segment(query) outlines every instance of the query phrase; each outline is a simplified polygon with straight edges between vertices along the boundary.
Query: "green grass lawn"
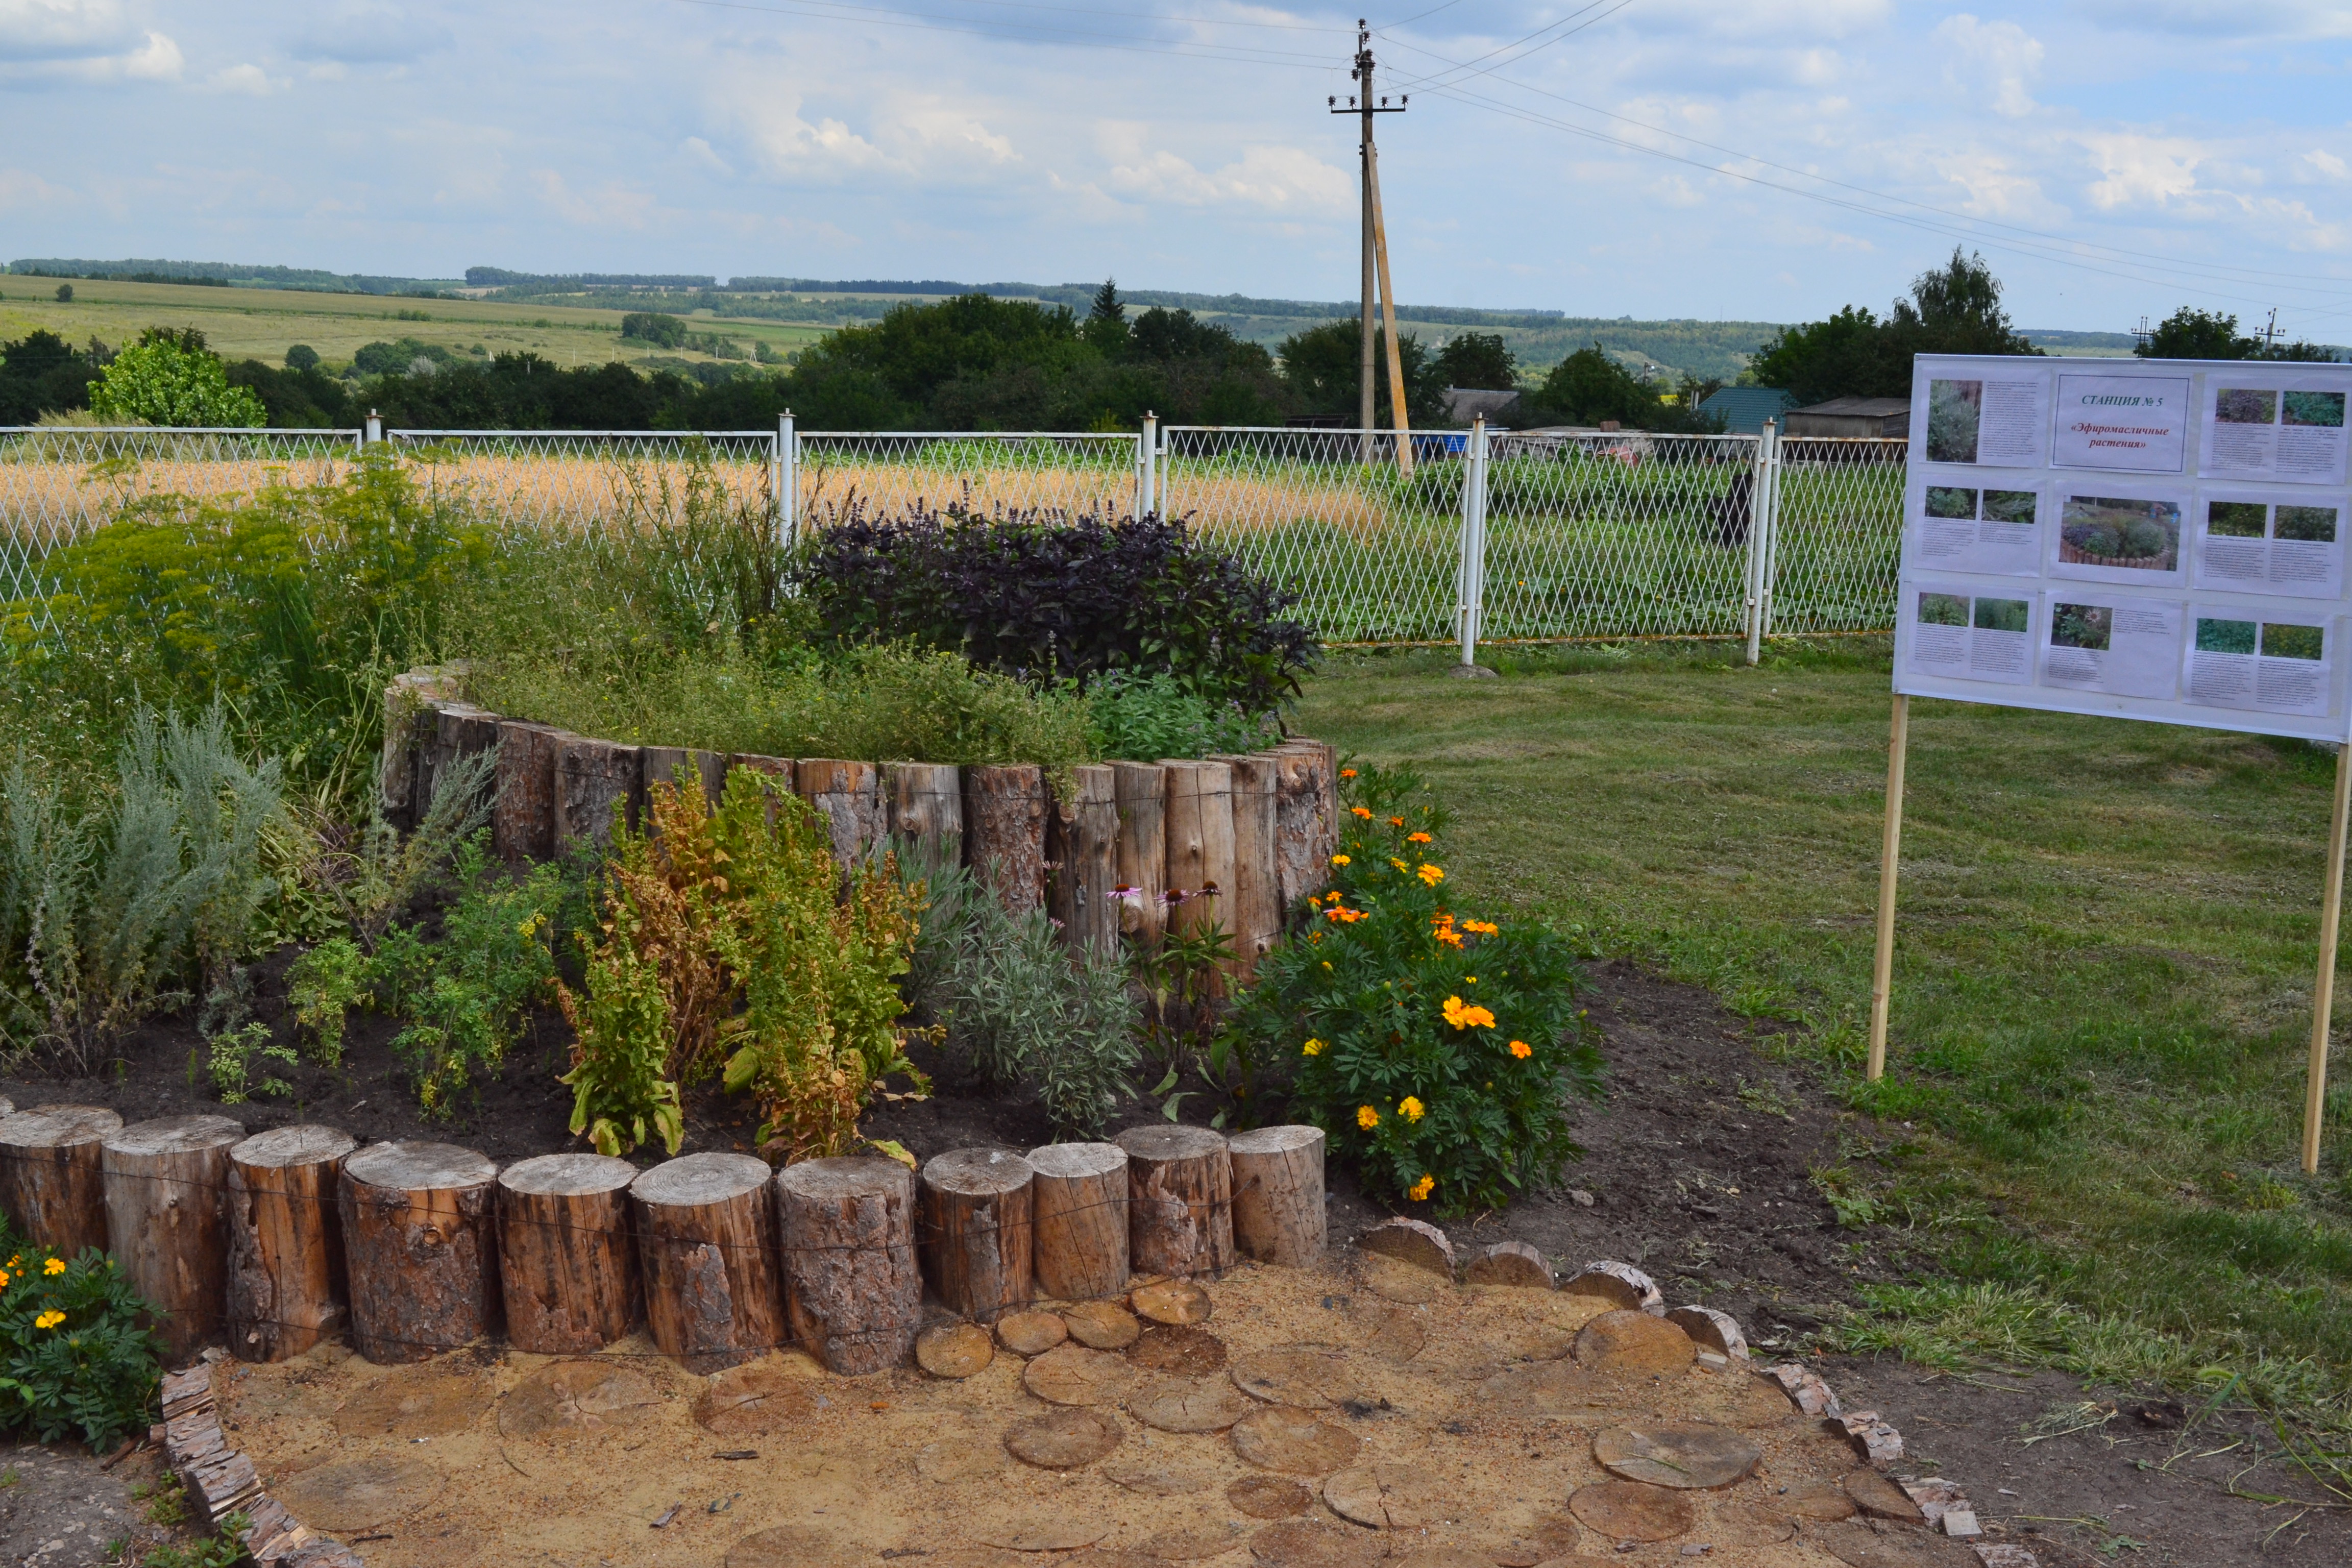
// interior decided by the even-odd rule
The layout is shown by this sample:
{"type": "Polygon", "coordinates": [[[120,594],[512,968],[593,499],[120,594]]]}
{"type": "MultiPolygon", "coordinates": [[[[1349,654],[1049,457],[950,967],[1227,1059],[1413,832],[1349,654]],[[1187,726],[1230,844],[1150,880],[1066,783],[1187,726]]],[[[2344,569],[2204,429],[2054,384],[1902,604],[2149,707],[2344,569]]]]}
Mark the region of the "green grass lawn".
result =
{"type": "Polygon", "coordinates": [[[2334,756],[2299,742],[1922,700],[1914,703],[1888,1079],[1862,1084],[1890,699],[1887,643],[1860,640],[1780,649],[1748,670],[1730,643],[1522,653],[1487,649],[1501,679],[1462,682],[1435,653],[1337,656],[1306,694],[1301,727],[1374,761],[1412,763],[1458,814],[1449,848],[1465,900],[1539,914],[1716,991],[1739,1012],[1802,1025],[1781,1037],[1857,1110],[1852,1163],[1821,1176],[1848,1217],[1903,1226],[1947,1273],[1887,1293],[1838,1336],[1849,1346],[1893,1346],[1925,1360],[2055,1363],[2104,1378],[2156,1378],[2340,1429],[2352,1413],[2352,1068],[2335,1094],[2319,1177],[2300,1175],[2297,1142],[2334,756]]]}

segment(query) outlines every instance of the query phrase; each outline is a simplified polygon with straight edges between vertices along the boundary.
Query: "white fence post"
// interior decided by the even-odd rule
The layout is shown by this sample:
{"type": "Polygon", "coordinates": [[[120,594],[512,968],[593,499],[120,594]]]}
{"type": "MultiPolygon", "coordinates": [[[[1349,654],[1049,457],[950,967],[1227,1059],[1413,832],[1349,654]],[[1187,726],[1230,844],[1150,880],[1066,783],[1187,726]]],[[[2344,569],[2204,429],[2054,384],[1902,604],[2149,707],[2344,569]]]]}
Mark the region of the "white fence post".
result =
{"type": "Polygon", "coordinates": [[[384,428],[381,416],[372,409],[366,416],[362,426],[362,446],[378,444],[384,440],[384,428]]]}
{"type": "Polygon", "coordinates": [[[798,441],[793,414],[788,409],[779,416],[772,467],[776,523],[781,542],[787,550],[796,545],[798,528],[798,441]]]}
{"type": "Polygon", "coordinates": [[[1752,667],[1759,662],[1762,639],[1769,634],[1772,538],[1777,521],[1777,499],[1779,470],[1779,420],[1767,419],[1759,436],[1748,509],[1747,552],[1745,598],[1746,662],[1752,667]]]}
{"type": "Polygon", "coordinates": [[[1133,514],[1139,519],[1154,512],[1157,500],[1157,483],[1156,464],[1159,442],[1159,426],[1155,413],[1147,412],[1138,440],[1136,466],[1137,484],[1133,514]]]}
{"type": "Polygon", "coordinates": [[[1485,577],[1486,484],[1488,446],[1486,420],[1483,415],[1475,416],[1468,439],[1463,483],[1463,504],[1458,584],[1461,665],[1466,668],[1475,667],[1475,649],[1481,628],[1485,577]]]}

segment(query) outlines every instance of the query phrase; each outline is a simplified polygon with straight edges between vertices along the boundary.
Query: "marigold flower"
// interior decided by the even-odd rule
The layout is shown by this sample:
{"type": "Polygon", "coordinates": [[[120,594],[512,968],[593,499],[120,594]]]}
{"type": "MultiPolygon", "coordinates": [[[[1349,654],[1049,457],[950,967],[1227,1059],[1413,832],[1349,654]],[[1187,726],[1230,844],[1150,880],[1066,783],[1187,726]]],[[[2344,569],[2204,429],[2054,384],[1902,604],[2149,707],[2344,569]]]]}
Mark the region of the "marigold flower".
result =
{"type": "Polygon", "coordinates": [[[1350,857],[1343,854],[1331,856],[1329,863],[1335,867],[1345,867],[1352,863],[1350,857]]]}
{"type": "Polygon", "coordinates": [[[1409,1196],[1415,1201],[1426,1201],[1435,1184],[1433,1175],[1424,1173],[1421,1179],[1409,1189],[1409,1196]]]}
{"type": "Polygon", "coordinates": [[[1432,836],[1425,832],[1417,831],[1408,836],[1407,842],[1416,844],[1425,844],[1433,841],[1432,836]]]}
{"type": "Polygon", "coordinates": [[[1476,1026],[1492,1027],[1496,1020],[1491,1011],[1482,1006],[1465,1005],[1458,995],[1449,995],[1443,1005],[1443,1015],[1446,1022],[1457,1029],[1476,1026]]]}
{"type": "Polygon", "coordinates": [[[1465,930],[1483,935],[1494,935],[1499,933],[1499,927],[1496,923],[1474,920],[1465,920],[1463,923],[1465,930]]]}
{"type": "Polygon", "coordinates": [[[1339,771],[1339,776],[1342,779],[1351,779],[1358,776],[1357,770],[1350,768],[1345,768],[1339,771]]]}
{"type": "Polygon", "coordinates": [[[1411,869],[1407,863],[1402,859],[1392,857],[1390,859],[1390,864],[1400,872],[1411,869]]]}
{"type": "Polygon", "coordinates": [[[1465,945],[1463,938],[1449,927],[1439,927],[1433,933],[1436,941],[1460,949],[1465,945]]]}
{"type": "Polygon", "coordinates": [[[1357,805],[1350,808],[1352,814],[1360,819],[1370,821],[1373,814],[1368,809],[1362,806],[1357,805]]]}
{"type": "Polygon", "coordinates": [[[1304,1042],[1303,1054],[1308,1057],[1319,1055],[1326,1047],[1325,1043],[1318,1038],[1310,1037],[1304,1042]]]}
{"type": "Polygon", "coordinates": [[[1378,1126],[1380,1119],[1379,1112],[1370,1105],[1363,1105],[1359,1108],[1357,1118],[1359,1128],[1369,1131],[1378,1126]]]}
{"type": "Polygon", "coordinates": [[[44,1273],[52,1277],[60,1275],[67,1271],[68,1265],[62,1258],[52,1257],[44,1263],[44,1273]]]}
{"type": "Polygon", "coordinates": [[[1517,1039],[1511,1039],[1508,1044],[1508,1047],[1513,1057],[1524,1060],[1532,1055],[1532,1048],[1528,1043],[1517,1039]]]}
{"type": "Polygon", "coordinates": [[[1478,977],[1474,974],[1465,976],[1465,984],[1475,984],[1478,981],[1478,977]]]}
{"type": "Polygon", "coordinates": [[[6,1270],[0,1270],[0,1289],[5,1289],[10,1281],[11,1276],[6,1270]]]}
{"type": "Polygon", "coordinates": [[[1433,887],[1444,879],[1444,874],[1442,868],[1428,863],[1423,863],[1419,866],[1417,873],[1426,885],[1433,887]]]}
{"type": "Polygon", "coordinates": [[[61,1310],[53,1309],[38,1314],[35,1320],[36,1327],[44,1330],[49,1330],[58,1326],[65,1321],[67,1315],[61,1310]]]}
{"type": "Polygon", "coordinates": [[[1404,819],[1400,816],[1392,816],[1388,819],[1391,825],[1396,826],[1404,826],[1404,819]]]}
{"type": "Polygon", "coordinates": [[[1329,961],[1322,961],[1321,966],[1328,971],[1331,970],[1332,966],[1329,961]]]}
{"type": "Polygon", "coordinates": [[[1399,1113],[1406,1117],[1409,1121],[1417,1122],[1425,1114],[1425,1109],[1421,1101],[1415,1097],[1408,1096],[1399,1103],[1399,1113]]]}

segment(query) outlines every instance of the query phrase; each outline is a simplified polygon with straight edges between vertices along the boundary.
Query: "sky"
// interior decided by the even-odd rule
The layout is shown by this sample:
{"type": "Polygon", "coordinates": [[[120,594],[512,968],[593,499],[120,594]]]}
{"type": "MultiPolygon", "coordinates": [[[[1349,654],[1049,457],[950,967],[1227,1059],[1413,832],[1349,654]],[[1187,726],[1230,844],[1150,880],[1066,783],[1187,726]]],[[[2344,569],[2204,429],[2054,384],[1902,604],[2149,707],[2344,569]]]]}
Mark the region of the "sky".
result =
{"type": "MultiPolygon", "coordinates": [[[[1351,299],[1358,279],[1356,121],[1326,109],[1352,90],[1353,12],[1189,0],[510,0],[496,5],[366,0],[0,0],[0,255],[231,260],[442,278],[467,268],[1063,282],[1114,276],[1129,287],[1351,299]]],[[[1961,7],[1878,0],[1392,0],[1371,16],[1377,89],[1412,100],[1379,122],[1380,169],[1397,293],[1408,304],[1556,309],[1576,315],[1806,321],[1854,302],[1880,308],[1959,243],[1982,251],[2004,282],[2013,319],[2029,327],[2121,331],[2189,303],[2330,342],[2352,336],[2352,0],[2064,0],[1961,7]]]]}

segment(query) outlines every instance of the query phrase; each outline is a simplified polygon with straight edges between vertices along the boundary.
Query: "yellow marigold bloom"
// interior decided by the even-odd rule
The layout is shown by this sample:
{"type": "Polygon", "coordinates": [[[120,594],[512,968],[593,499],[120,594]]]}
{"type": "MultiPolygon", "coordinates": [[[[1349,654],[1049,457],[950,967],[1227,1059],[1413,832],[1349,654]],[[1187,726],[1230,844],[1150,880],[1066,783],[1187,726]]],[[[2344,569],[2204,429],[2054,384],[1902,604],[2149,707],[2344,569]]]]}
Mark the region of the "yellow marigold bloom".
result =
{"type": "Polygon", "coordinates": [[[1433,841],[1432,836],[1425,832],[1417,831],[1408,836],[1407,842],[1416,844],[1425,844],[1433,841]]]}
{"type": "Polygon", "coordinates": [[[1331,856],[1330,864],[1335,867],[1345,867],[1351,864],[1351,858],[1343,854],[1331,856]]]}
{"type": "Polygon", "coordinates": [[[1399,1112],[1410,1121],[1416,1122],[1423,1117],[1426,1109],[1416,1097],[1408,1096],[1400,1102],[1399,1112]]]}
{"type": "Polygon", "coordinates": [[[1409,1189],[1409,1196],[1415,1201],[1426,1201],[1435,1184],[1433,1175],[1424,1173],[1421,1179],[1409,1189]]]}
{"type": "Polygon", "coordinates": [[[1477,983],[1478,977],[1475,975],[1469,975],[1465,977],[1465,984],[1474,984],[1477,983]]]}
{"type": "Polygon", "coordinates": [[[1495,1023],[1494,1014],[1484,1006],[1465,1005],[1458,995],[1449,995],[1443,1005],[1443,1014],[1446,1022],[1457,1029],[1476,1026],[1492,1027],[1495,1023]]]}
{"type": "Polygon", "coordinates": [[[1326,1047],[1325,1043],[1318,1038],[1310,1037],[1304,1042],[1303,1054],[1308,1057],[1319,1055],[1326,1047]]]}
{"type": "Polygon", "coordinates": [[[1389,862],[1392,867],[1402,872],[1411,869],[1406,862],[1391,856],[1389,862]]]}
{"type": "Polygon", "coordinates": [[[0,1289],[5,1289],[9,1282],[11,1278],[10,1274],[5,1270],[0,1270],[0,1289]]]}
{"type": "Polygon", "coordinates": [[[1496,923],[1473,920],[1465,920],[1463,923],[1465,929],[1484,935],[1498,934],[1500,929],[1496,923]]]}
{"type": "Polygon", "coordinates": [[[1357,1117],[1359,1127],[1368,1131],[1376,1127],[1380,1120],[1379,1114],[1375,1109],[1368,1104],[1359,1107],[1357,1117]]]}
{"type": "Polygon", "coordinates": [[[1525,1059],[1531,1056],[1532,1048],[1528,1043],[1517,1039],[1509,1040],[1509,1050],[1515,1058],[1525,1059]]]}
{"type": "Polygon", "coordinates": [[[1433,887],[1443,880],[1444,876],[1443,869],[1432,864],[1424,863],[1419,866],[1417,873],[1425,884],[1433,887]]]}
{"type": "Polygon", "coordinates": [[[1433,932],[1436,940],[1459,949],[1465,947],[1464,939],[1457,933],[1449,928],[1439,928],[1433,932]]]}
{"type": "Polygon", "coordinates": [[[68,1265],[63,1258],[52,1257],[44,1263],[44,1273],[52,1277],[62,1274],[67,1271],[68,1265]]]}
{"type": "Polygon", "coordinates": [[[1368,820],[1371,818],[1372,814],[1368,808],[1359,805],[1350,807],[1351,814],[1362,820],[1368,820]]]}
{"type": "Polygon", "coordinates": [[[55,1328],[65,1321],[66,1315],[62,1310],[52,1309],[37,1315],[35,1321],[37,1327],[43,1330],[47,1330],[55,1328]]]}

